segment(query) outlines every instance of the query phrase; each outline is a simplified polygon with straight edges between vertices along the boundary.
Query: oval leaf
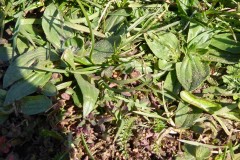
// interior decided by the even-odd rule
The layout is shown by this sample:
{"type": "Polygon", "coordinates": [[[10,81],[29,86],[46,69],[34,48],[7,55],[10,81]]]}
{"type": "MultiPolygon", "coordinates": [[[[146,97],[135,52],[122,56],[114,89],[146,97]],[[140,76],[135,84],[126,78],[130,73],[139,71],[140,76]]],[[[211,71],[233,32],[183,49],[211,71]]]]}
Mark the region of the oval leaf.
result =
{"type": "Polygon", "coordinates": [[[55,48],[61,49],[63,44],[64,40],[68,38],[73,37],[72,30],[65,26],[63,26],[64,20],[62,16],[54,4],[49,4],[51,5],[47,6],[45,11],[44,12],[42,22],[42,27],[46,36],[47,40],[53,44],[55,48]]]}
{"type": "Polygon", "coordinates": [[[211,45],[221,50],[226,51],[232,53],[239,54],[240,52],[240,42],[236,42],[233,38],[232,34],[228,33],[223,33],[225,34],[219,34],[215,36],[214,37],[211,42],[211,45]]]}
{"type": "Polygon", "coordinates": [[[75,77],[77,81],[79,87],[80,87],[83,97],[83,117],[89,116],[88,115],[94,108],[94,106],[97,100],[99,94],[99,90],[94,86],[87,81],[83,79],[81,75],[79,74],[74,74],[75,77]]]}
{"type": "Polygon", "coordinates": [[[56,86],[52,83],[51,82],[47,82],[43,87],[41,91],[41,93],[47,96],[56,96],[57,94],[57,90],[56,86]]]}
{"type": "Polygon", "coordinates": [[[4,76],[3,81],[3,87],[6,88],[8,87],[15,82],[21,79],[21,78],[25,78],[29,76],[33,71],[34,70],[28,69],[37,62],[45,61],[49,58],[48,57],[53,61],[58,59],[58,55],[54,52],[50,51],[49,53],[50,55],[47,54],[47,50],[44,48],[38,48],[35,50],[33,50],[25,53],[17,58],[16,59],[8,68],[4,76]]]}
{"type": "Polygon", "coordinates": [[[92,58],[93,63],[98,64],[100,64],[104,62],[109,57],[114,53],[114,49],[112,44],[107,40],[101,40],[97,42],[94,47],[92,58]]]}
{"type": "Polygon", "coordinates": [[[204,33],[202,32],[206,31],[206,29],[200,25],[196,23],[192,23],[191,21],[188,33],[187,42],[188,43],[192,40],[198,35],[201,33],[204,33]]]}
{"type": "Polygon", "coordinates": [[[201,115],[202,110],[201,112],[201,110],[196,108],[192,108],[188,105],[184,104],[185,103],[180,102],[177,109],[175,117],[175,123],[178,128],[188,128],[192,126],[193,124],[194,126],[194,121],[200,117],[201,115]]]}
{"type": "Polygon", "coordinates": [[[21,102],[21,112],[24,114],[28,115],[32,115],[44,112],[49,109],[49,106],[50,108],[52,104],[51,100],[47,97],[43,95],[40,95],[36,96],[28,96],[22,99],[21,102]]]}
{"type": "Polygon", "coordinates": [[[183,62],[180,62],[176,64],[176,70],[178,79],[181,84],[186,90],[191,91],[195,89],[200,86],[210,73],[210,68],[208,64],[201,61],[201,60],[198,56],[194,55],[189,55],[184,57],[183,62]]]}
{"type": "Polygon", "coordinates": [[[106,20],[106,25],[105,32],[111,32],[116,31],[118,27],[120,27],[122,22],[127,18],[125,17],[130,15],[126,13],[128,12],[124,9],[119,9],[121,10],[118,10],[112,13],[110,17],[106,20]]]}
{"type": "Polygon", "coordinates": [[[33,93],[37,91],[38,87],[40,87],[44,85],[48,82],[51,77],[51,73],[38,72],[30,75],[27,79],[23,79],[19,81],[13,85],[11,87],[8,91],[4,102],[4,106],[8,105],[12,103],[17,100],[19,100],[24,97],[33,93]]]}
{"type": "Polygon", "coordinates": [[[177,78],[176,71],[174,70],[175,71],[170,71],[167,76],[164,83],[164,89],[166,93],[165,92],[165,96],[169,97],[166,99],[169,101],[178,99],[176,98],[179,93],[181,88],[181,84],[179,82],[177,78]]]}
{"type": "Polygon", "coordinates": [[[163,59],[167,61],[176,61],[180,55],[179,42],[179,41],[176,36],[172,33],[168,32],[170,33],[161,33],[157,35],[156,35],[152,33],[145,34],[145,36],[144,36],[147,43],[147,44],[155,56],[156,56],[161,59],[163,59]]]}

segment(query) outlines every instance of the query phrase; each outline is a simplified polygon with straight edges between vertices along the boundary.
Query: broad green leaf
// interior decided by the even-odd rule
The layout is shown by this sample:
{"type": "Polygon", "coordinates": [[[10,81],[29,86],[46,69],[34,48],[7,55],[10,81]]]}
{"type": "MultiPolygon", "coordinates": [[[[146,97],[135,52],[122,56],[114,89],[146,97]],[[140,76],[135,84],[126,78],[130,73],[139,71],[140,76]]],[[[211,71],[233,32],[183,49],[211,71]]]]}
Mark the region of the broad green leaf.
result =
{"type": "Polygon", "coordinates": [[[197,160],[204,160],[208,159],[211,155],[211,150],[209,148],[201,146],[196,146],[188,144],[184,144],[184,149],[187,153],[191,155],[197,160]]]}
{"type": "Polygon", "coordinates": [[[240,54],[233,54],[229,52],[228,52],[218,49],[210,47],[209,46],[208,52],[201,57],[206,61],[210,61],[223,63],[228,64],[234,64],[239,62],[240,58],[240,54]]]}
{"type": "Polygon", "coordinates": [[[240,116],[239,109],[235,110],[231,112],[222,113],[218,114],[217,115],[223,118],[233,120],[239,122],[240,122],[240,116]]]}
{"type": "Polygon", "coordinates": [[[195,89],[201,85],[210,73],[210,68],[208,64],[204,62],[201,61],[200,57],[197,57],[199,56],[188,54],[190,55],[185,56],[183,60],[183,62],[178,62],[176,65],[176,70],[178,79],[181,84],[186,90],[191,91],[195,89]]]}
{"type": "Polygon", "coordinates": [[[18,36],[17,41],[16,39],[17,45],[16,43],[17,47],[18,53],[21,54],[28,52],[34,49],[34,48],[29,42],[26,38],[18,36]]]}
{"type": "Polygon", "coordinates": [[[229,52],[229,54],[233,53],[235,54],[239,54],[240,52],[240,42],[237,41],[237,42],[234,40],[232,34],[228,33],[222,33],[224,34],[219,34],[213,37],[212,42],[211,40],[211,45],[219,49],[224,51],[229,52]]]}
{"type": "MultiPolygon", "coordinates": [[[[0,13],[0,26],[2,29],[3,22],[5,18],[5,14],[3,10],[1,8],[0,13]]],[[[0,1],[2,5],[5,5],[4,1],[2,0],[0,1]]]]}
{"type": "MultiPolygon", "coordinates": [[[[57,85],[56,86],[57,90],[60,90],[65,89],[70,87],[73,82],[74,81],[68,81],[61,83],[57,85]]],[[[61,80],[60,79],[60,81],[61,81],[61,80]]]]}
{"type": "Polygon", "coordinates": [[[184,155],[176,157],[176,160],[196,160],[195,157],[187,153],[184,153],[184,155]]]}
{"type": "Polygon", "coordinates": [[[238,108],[239,104],[235,103],[237,104],[222,104],[223,107],[217,111],[214,112],[215,115],[220,115],[231,111],[237,108],[238,108]]]}
{"type": "Polygon", "coordinates": [[[200,25],[196,23],[190,23],[189,31],[188,32],[187,43],[188,43],[192,40],[198,35],[201,33],[204,33],[202,32],[206,31],[206,29],[200,25]]]}
{"type": "Polygon", "coordinates": [[[75,105],[80,108],[81,106],[82,108],[82,106],[83,102],[82,104],[83,100],[83,96],[80,89],[78,88],[80,87],[75,87],[73,91],[72,98],[75,105]]]}
{"type": "Polygon", "coordinates": [[[51,82],[47,82],[41,89],[41,93],[47,96],[56,96],[57,94],[57,90],[56,86],[52,83],[51,82]]]}
{"type": "Polygon", "coordinates": [[[201,112],[203,112],[199,109],[190,107],[190,106],[185,104],[181,102],[180,102],[176,111],[175,119],[175,123],[178,128],[189,128],[194,125],[194,121],[198,119],[201,115],[201,112]]]}
{"type": "Polygon", "coordinates": [[[62,24],[64,24],[64,20],[61,14],[53,3],[48,6],[47,6],[45,11],[44,12],[42,20],[42,27],[46,36],[47,40],[53,44],[53,46],[57,48],[58,49],[62,49],[64,43],[67,38],[73,37],[73,34],[71,30],[67,27],[62,24]]]}
{"type": "MultiPolygon", "coordinates": [[[[20,29],[21,36],[27,39],[32,45],[36,47],[36,45],[43,46],[46,44],[46,41],[41,38],[41,34],[42,34],[40,30],[38,29],[36,25],[28,24],[24,24],[26,25],[22,25],[20,29]]],[[[24,20],[23,18],[22,20],[24,20]]]]}
{"type": "Polygon", "coordinates": [[[28,24],[24,25],[21,25],[19,32],[20,32],[16,41],[16,43],[19,55],[20,54],[22,54],[28,51],[32,50],[38,46],[43,46],[47,43],[41,37],[42,33],[39,33],[39,29],[36,29],[35,25],[28,24]]]}
{"type": "Polygon", "coordinates": [[[83,46],[83,40],[82,39],[77,37],[72,37],[74,38],[70,38],[65,41],[65,47],[74,47],[76,49],[81,49],[83,46]]]}
{"type": "Polygon", "coordinates": [[[23,98],[20,103],[21,111],[24,114],[28,115],[32,115],[44,112],[49,109],[50,106],[51,108],[52,102],[52,101],[47,97],[43,95],[40,95],[36,96],[28,96],[23,98]]]}
{"type": "Polygon", "coordinates": [[[61,58],[74,70],[75,70],[74,56],[72,50],[69,48],[65,49],[65,51],[63,53],[61,58]]]}
{"type": "Polygon", "coordinates": [[[212,38],[212,37],[214,33],[211,31],[207,31],[203,32],[199,34],[191,40],[188,44],[188,49],[195,51],[195,49],[205,49],[210,45],[212,38]]]}
{"type": "Polygon", "coordinates": [[[3,79],[3,88],[7,88],[8,87],[12,84],[18,80],[22,79],[20,78],[25,78],[34,71],[29,68],[30,67],[36,64],[36,62],[40,63],[40,65],[42,61],[45,61],[49,59],[52,61],[57,60],[59,59],[57,54],[55,52],[51,51],[49,52],[49,56],[46,49],[44,48],[38,48],[35,50],[33,50],[23,54],[18,57],[11,63],[6,72],[3,79]]]}
{"type": "Polygon", "coordinates": [[[210,149],[214,149],[225,148],[225,146],[219,146],[213,145],[202,143],[195,141],[191,141],[187,140],[179,139],[179,141],[184,143],[187,144],[194,146],[200,147],[198,146],[205,147],[210,149]]]}
{"type": "Polygon", "coordinates": [[[0,89],[0,124],[1,124],[8,118],[8,114],[1,112],[4,111],[6,110],[6,107],[3,106],[4,101],[7,93],[8,92],[2,89],[0,89]]]}
{"type": "Polygon", "coordinates": [[[83,97],[83,117],[85,118],[94,108],[96,102],[98,98],[99,92],[99,90],[93,85],[84,79],[82,77],[80,74],[74,74],[75,78],[77,81],[78,85],[81,90],[83,97]]]}
{"type": "Polygon", "coordinates": [[[153,69],[149,66],[151,65],[142,65],[144,64],[140,61],[136,59],[134,59],[129,62],[125,64],[124,63],[125,69],[126,70],[130,70],[134,69],[142,74],[147,74],[153,72],[153,69]]]}
{"type": "MultiPolygon", "coordinates": [[[[90,29],[87,27],[83,25],[75,24],[68,21],[65,21],[64,23],[64,27],[65,26],[74,30],[82,32],[90,33],[90,29]]],[[[107,37],[102,33],[95,30],[93,30],[93,34],[97,37],[104,38],[107,37]]]]}
{"type": "Polygon", "coordinates": [[[223,107],[220,109],[214,112],[214,116],[215,115],[228,119],[236,121],[240,121],[240,113],[238,108],[239,104],[222,104],[223,107]]]}
{"type": "Polygon", "coordinates": [[[90,58],[80,56],[74,55],[74,62],[88,66],[88,65],[92,65],[92,64],[89,59],[90,58]]]}
{"type": "Polygon", "coordinates": [[[176,98],[179,93],[181,88],[181,84],[179,82],[177,78],[176,71],[174,70],[175,71],[170,71],[167,76],[164,83],[164,89],[166,93],[164,94],[168,97],[174,100],[176,100],[176,98]]]}
{"type": "Polygon", "coordinates": [[[144,37],[147,44],[150,49],[156,57],[161,58],[162,58],[161,53],[162,51],[160,47],[158,47],[162,44],[160,42],[159,44],[157,40],[158,38],[155,34],[151,33],[149,34],[144,34],[144,37]]]}
{"type": "Polygon", "coordinates": [[[189,0],[176,0],[176,4],[177,2],[179,12],[183,14],[187,14],[187,12],[186,12],[188,8],[189,4],[189,0]]]}
{"type": "Polygon", "coordinates": [[[170,62],[166,61],[168,60],[163,59],[159,59],[158,61],[158,65],[159,69],[166,71],[168,71],[172,70],[172,67],[174,63],[170,62]]]}
{"type": "Polygon", "coordinates": [[[51,73],[39,72],[38,72],[30,74],[26,79],[23,79],[19,81],[12,85],[8,91],[4,102],[4,106],[8,105],[12,103],[17,100],[19,100],[24,97],[33,93],[37,91],[38,87],[42,87],[43,86],[48,82],[51,77],[51,73]]]}
{"type": "Polygon", "coordinates": [[[173,61],[176,62],[180,55],[179,42],[178,38],[172,33],[171,32],[165,33],[161,33],[157,35],[153,33],[150,32],[144,36],[147,43],[154,55],[161,59],[163,59],[169,62],[169,61],[173,61]]]}
{"type": "Polygon", "coordinates": [[[178,8],[179,12],[182,14],[188,15],[187,14],[187,10],[190,8],[194,6],[194,7],[198,7],[198,2],[199,4],[198,0],[176,0],[176,1],[178,8]]]}
{"type": "Polygon", "coordinates": [[[8,61],[12,59],[12,54],[13,56],[12,51],[12,47],[0,47],[0,61],[4,61],[2,62],[8,61]]]}
{"type": "Polygon", "coordinates": [[[101,40],[99,41],[95,44],[92,56],[92,59],[93,63],[98,64],[100,64],[106,61],[107,58],[113,55],[114,51],[114,49],[112,43],[107,40],[101,40]]]}
{"type": "Polygon", "coordinates": [[[118,45],[123,45],[122,41],[123,42],[125,42],[125,41],[127,37],[127,26],[128,25],[124,24],[122,25],[113,32],[114,33],[105,40],[108,40],[112,45],[113,46],[115,47],[113,48],[117,48],[120,46],[118,45]]]}
{"type": "Polygon", "coordinates": [[[213,101],[208,100],[194,95],[189,92],[183,90],[183,91],[180,92],[180,97],[186,102],[208,113],[212,114],[222,108],[222,105],[213,101]]]}
{"type": "Polygon", "coordinates": [[[108,19],[107,19],[105,24],[106,24],[105,28],[105,32],[113,32],[117,30],[118,28],[118,26],[119,28],[125,19],[126,21],[126,17],[129,16],[129,15],[125,9],[120,9],[112,13],[108,19]]]}

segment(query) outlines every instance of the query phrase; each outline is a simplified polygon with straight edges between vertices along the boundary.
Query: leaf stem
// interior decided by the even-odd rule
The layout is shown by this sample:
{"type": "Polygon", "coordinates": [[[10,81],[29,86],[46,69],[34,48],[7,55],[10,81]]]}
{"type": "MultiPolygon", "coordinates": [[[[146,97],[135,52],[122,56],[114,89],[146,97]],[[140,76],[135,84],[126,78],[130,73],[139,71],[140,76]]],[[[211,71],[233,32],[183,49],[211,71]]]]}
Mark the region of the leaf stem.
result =
{"type": "Polygon", "coordinates": [[[94,64],[92,60],[92,56],[95,42],[94,37],[93,31],[91,25],[91,24],[88,17],[87,13],[82,4],[80,0],[77,0],[78,3],[85,17],[89,28],[91,39],[92,42],[91,43],[90,58],[91,63],[93,63],[94,64]]]}
{"type": "Polygon", "coordinates": [[[94,160],[94,158],[89,148],[88,147],[88,146],[84,137],[83,132],[81,135],[81,140],[82,138],[83,145],[86,151],[92,160],[94,160]]]}
{"type": "Polygon", "coordinates": [[[170,115],[170,113],[167,108],[165,100],[164,87],[163,88],[164,84],[162,81],[162,96],[164,109],[169,120],[169,123],[173,126],[175,126],[175,124],[170,115]]]}

